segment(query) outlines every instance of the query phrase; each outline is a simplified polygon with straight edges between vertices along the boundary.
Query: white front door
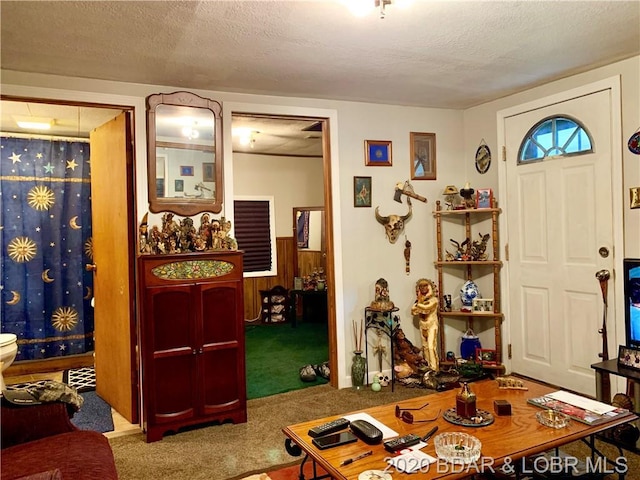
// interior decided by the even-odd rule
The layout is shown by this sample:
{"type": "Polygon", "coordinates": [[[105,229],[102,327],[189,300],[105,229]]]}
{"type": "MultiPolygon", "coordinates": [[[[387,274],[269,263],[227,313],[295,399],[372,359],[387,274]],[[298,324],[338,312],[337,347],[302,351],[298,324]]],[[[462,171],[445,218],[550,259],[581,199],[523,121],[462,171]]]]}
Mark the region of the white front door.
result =
{"type": "MultiPolygon", "coordinates": [[[[612,215],[612,147],[611,90],[606,89],[508,117],[503,121],[506,152],[506,199],[509,258],[508,262],[509,310],[507,317],[511,329],[512,371],[585,394],[595,395],[594,373],[590,365],[601,360],[598,355],[603,351],[602,337],[599,332],[603,321],[603,294],[595,274],[602,269],[610,270],[609,296],[613,291],[614,249],[612,215]],[[540,161],[517,165],[517,157],[521,143],[531,128],[542,120],[559,115],[568,116],[582,124],[591,137],[593,153],[547,157],[540,161]],[[609,251],[607,258],[599,253],[601,247],[609,251]]],[[[615,339],[615,325],[612,320],[607,323],[608,339],[615,339]]]]}

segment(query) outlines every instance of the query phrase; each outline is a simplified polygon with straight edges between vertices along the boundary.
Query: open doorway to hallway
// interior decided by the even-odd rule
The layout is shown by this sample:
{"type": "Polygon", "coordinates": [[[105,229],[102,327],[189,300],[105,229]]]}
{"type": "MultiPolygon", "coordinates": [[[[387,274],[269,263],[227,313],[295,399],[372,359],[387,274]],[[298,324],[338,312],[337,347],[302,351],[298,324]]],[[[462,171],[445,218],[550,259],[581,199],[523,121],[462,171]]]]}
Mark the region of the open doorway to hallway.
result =
{"type": "Polygon", "coordinates": [[[273,211],[277,252],[277,271],[275,275],[263,276],[245,271],[245,316],[247,327],[247,376],[249,399],[263,391],[271,394],[327,381],[318,374],[316,381],[304,382],[300,379],[300,369],[308,365],[318,366],[329,361],[329,329],[335,330],[335,319],[327,307],[332,282],[327,276],[327,265],[332,262],[332,245],[325,240],[332,237],[324,210],[329,202],[326,197],[328,179],[325,173],[328,160],[325,147],[326,119],[243,113],[232,113],[234,198],[246,200],[252,197],[271,197],[275,206],[273,211]],[[319,211],[323,213],[316,230],[323,241],[310,241],[305,248],[299,242],[295,212],[300,210],[319,211]],[[278,284],[286,289],[288,313],[274,322],[264,315],[264,301],[268,299],[268,292],[278,284]],[[317,288],[317,279],[321,277],[326,282],[313,300],[309,295],[293,294],[296,277],[300,278],[306,293],[317,288]],[[278,358],[265,371],[265,352],[275,340],[288,345],[278,349],[278,358]],[[319,299],[324,303],[319,306],[315,300],[319,299]],[[312,342],[305,347],[307,339],[312,342]],[[290,354],[284,355],[290,347],[290,354]]]}

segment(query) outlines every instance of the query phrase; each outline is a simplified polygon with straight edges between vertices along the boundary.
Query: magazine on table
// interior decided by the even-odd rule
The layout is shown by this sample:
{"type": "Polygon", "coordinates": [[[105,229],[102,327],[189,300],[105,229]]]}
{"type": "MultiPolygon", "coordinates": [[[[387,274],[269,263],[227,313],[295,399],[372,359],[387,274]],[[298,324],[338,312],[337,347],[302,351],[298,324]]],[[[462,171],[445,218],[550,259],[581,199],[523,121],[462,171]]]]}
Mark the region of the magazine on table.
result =
{"type": "Polygon", "coordinates": [[[616,407],[564,391],[558,391],[542,396],[529,399],[528,403],[541,408],[554,410],[565,414],[577,421],[590,425],[595,425],[627,416],[632,416],[635,414],[626,409],[616,407]]]}

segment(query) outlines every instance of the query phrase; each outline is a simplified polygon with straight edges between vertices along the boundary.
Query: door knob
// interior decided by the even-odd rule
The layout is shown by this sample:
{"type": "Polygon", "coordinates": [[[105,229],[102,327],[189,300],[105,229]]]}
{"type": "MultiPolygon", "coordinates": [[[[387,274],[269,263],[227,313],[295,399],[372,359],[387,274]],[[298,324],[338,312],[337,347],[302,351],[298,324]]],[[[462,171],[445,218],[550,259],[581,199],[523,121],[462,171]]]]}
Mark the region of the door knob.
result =
{"type": "Polygon", "coordinates": [[[601,246],[598,251],[600,255],[602,258],[606,258],[609,256],[610,252],[608,248],[604,246],[601,246]]]}
{"type": "Polygon", "coordinates": [[[96,272],[97,270],[97,265],[93,264],[86,264],[85,266],[85,270],[88,271],[96,272]]]}

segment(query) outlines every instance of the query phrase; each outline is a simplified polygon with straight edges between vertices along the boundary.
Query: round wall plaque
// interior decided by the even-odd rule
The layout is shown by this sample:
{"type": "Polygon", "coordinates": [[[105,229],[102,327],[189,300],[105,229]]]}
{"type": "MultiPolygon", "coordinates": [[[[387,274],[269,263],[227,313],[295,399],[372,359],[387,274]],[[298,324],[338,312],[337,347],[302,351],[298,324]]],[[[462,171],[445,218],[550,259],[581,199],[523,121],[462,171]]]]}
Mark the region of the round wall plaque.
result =
{"type": "Polygon", "coordinates": [[[478,148],[476,152],[475,159],[475,164],[477,171],[481,174],[487,173],[491,163],[491,153],[489,147],[483,143],[478,148]]]}

